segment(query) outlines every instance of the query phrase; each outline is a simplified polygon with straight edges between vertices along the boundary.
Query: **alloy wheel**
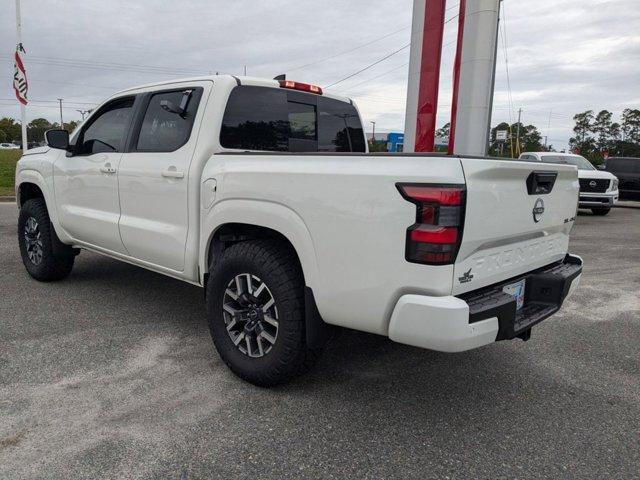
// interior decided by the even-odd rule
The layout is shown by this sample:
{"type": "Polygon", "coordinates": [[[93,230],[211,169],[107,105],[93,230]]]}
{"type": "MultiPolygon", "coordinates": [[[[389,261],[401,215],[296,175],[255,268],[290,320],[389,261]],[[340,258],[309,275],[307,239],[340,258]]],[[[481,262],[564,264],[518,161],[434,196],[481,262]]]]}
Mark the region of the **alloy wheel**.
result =
{"type": "Polygon", "coordinates": [[[264,281],[255,275],[248,273],[242,273],[234,277],[228,284],[224,294],[223,305],[223,315],[227,332],[234,345],[244,354],[250,357],[257,358],[262,357],[271,351],[277,340],[279,320],[277,307],[274,297],[264,281]]]}
{"type": "Polygon", "coordinates": [[[33,217],[29,217],[25,223],[24,232],[25,243],[28,257],[31,262],[35,265],[39,265],[42,261],[43,257],[43,246],[40,229],[37,220],[33,217]]]}

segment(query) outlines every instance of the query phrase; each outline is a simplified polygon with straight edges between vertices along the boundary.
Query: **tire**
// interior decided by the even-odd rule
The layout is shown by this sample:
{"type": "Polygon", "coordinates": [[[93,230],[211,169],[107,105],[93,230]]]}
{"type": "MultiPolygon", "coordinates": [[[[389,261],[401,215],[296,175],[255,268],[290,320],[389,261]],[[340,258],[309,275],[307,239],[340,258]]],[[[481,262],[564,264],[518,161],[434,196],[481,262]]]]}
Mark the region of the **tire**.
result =
{"type": "Polygon", "coordinates": [[[206,287],[206,298],[208,322],[214,344],[222,359],[237,376],[257,386],[268,387],[286,383],[309,370],[316,363],[322,349],[309,349],[306,344],[304,292],[304,279],[295,253],[288,245],[272,240],[256,240],[238,243],[226,249],[217,260],[206,287]]]}
{"type": "Polygon", "coordinates": [[[34,279],[46,282],[64,279],[71,273],[75,258],[75,252],[73,248],[62,243],[57,236],[50,221],[45,201],[41,198],[27,200],[21,207],[18,220],[18,238],[20,251],[23,263],[27,271],[34,279]]]}
{"type": "Polygon", "coordinates": [[[592,208],[592,213],[597,216],[602,216],[606,215],[610,212],[611,208],[592,208]]]}

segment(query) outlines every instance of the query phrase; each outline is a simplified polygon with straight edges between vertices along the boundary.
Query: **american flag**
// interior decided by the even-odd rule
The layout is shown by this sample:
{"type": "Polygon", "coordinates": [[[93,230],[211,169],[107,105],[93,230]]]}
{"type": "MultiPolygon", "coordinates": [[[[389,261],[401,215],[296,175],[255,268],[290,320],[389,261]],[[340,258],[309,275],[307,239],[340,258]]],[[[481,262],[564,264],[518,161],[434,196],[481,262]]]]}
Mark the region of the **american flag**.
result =
{"type": "Polygon", "coordinates": [[[14,71],[13,86],[17,100],[26,106],[28,102],[27,97],[28,85],[25,68],[21,57],[21,53],[26,53],[21,43],[16,46],[14,62],[14,71]]]}

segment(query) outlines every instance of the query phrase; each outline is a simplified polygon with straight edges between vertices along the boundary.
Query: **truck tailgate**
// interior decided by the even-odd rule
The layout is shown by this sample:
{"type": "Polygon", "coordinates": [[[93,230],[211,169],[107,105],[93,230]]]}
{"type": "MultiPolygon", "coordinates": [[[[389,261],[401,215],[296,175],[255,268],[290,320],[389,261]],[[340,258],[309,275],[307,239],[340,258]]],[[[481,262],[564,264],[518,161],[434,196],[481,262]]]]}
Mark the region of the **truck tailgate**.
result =
{"type": "Polygon", "coordinates": [[[467,195],[464,227],[461,244],[454,270],[453,293],[457,295],[514,277],[562,259],[568,251],[569,234],[576,216],[579,186],[576,167],[570,166],[484,159],[463,159],[461,161],[466,181],[467,195]],[[549,193],[544,193],[554,177],[553,185],[549,193]]]}

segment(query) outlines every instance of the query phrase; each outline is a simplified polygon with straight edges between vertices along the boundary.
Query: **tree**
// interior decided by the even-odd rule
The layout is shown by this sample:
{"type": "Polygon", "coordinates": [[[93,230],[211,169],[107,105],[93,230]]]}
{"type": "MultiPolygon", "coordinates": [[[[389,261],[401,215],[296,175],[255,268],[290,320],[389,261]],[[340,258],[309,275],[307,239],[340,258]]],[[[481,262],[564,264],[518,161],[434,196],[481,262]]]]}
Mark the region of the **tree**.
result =
{"type": "Polygon", "coordinates": [[[30,122],[27,126],[27,137],[29,142],[33,142],[40,143],[44,141],[44,135],[47,130],[54,128],[56,124],[52,124],[47,120],[43,118],[36,118],[30,122]]]}
{"type": "Polygon", "coordinates": [[[621,126],[625,141],[636,143],[640,143],[640,109],[630,109],[628,108],[623,111],[621,126]]]}
{"type": "Polygon", "coordinates": [[[575,136],[569,139],[569,143],[571,150],[584,156],[593,153],[595,149],[595,138],[593,137],[594,121],[594,115],[592,109],[578,114],[573,117],[575,124],[573,129],[575,136]]]}
{"type": "Polygon", "coordinates": [[[20,123],[16,123],[14,119],[6,117],[1,119],[0,120],[0,131],[4,132],[7,142],[19,142],[21,139],[21,127],[20,123]]]}
{"type": "Polygon", "coordinates": [[[596,116],[593,122],[592,129],[596,136],[596,146],[598,151],[601,152],[608,149],[610,143],[612,120],[612,113],[607,110],[601,110],[596,116]]]}
{"type": "Polygon", "coordinates": [[[435,135],[436,137],[443,138],[448,138],[450,134],[450,123],[446,123],[444,126],[436,130],[435,135]]]}

